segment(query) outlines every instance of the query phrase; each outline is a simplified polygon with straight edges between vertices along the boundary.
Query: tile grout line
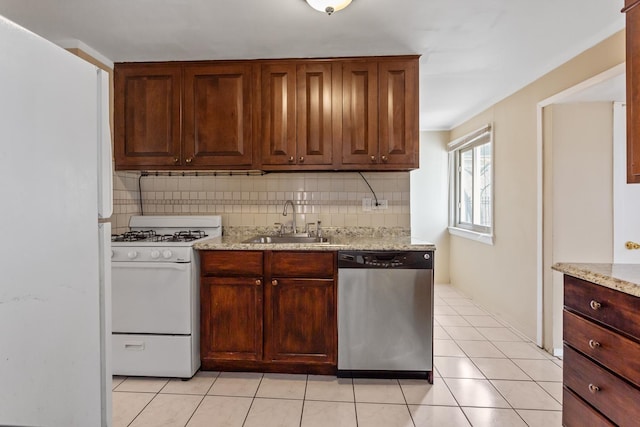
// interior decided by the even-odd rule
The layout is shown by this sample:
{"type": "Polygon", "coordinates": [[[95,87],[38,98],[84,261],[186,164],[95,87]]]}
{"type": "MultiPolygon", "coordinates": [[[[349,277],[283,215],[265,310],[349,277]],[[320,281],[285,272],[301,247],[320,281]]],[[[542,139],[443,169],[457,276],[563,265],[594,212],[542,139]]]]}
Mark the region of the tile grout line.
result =
{"type": "Polygon", "coordinates": [[[219,370],[216,375],[214,379],[214,380],[204,394],[196,407],[193,412],[187,420],[185,424],[185,427],[188,425],[191,420],[202,404],[205,398],[207,397],[208,393],[211,389],[217,380],[220,374],[219,370]]]}

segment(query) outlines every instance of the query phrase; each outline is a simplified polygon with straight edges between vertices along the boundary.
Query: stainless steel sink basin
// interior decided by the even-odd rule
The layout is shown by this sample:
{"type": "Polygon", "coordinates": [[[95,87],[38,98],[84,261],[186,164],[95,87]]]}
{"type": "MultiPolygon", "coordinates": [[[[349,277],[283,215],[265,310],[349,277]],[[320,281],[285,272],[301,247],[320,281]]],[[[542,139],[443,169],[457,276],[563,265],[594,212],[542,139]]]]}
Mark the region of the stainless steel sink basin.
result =
{"type": "Polygon", "coordinates": [[[290,244],[294,243],[307,244],[328,244],[329,240],[325,237],[307,236],[302,236],[286,235],[282,236],[276,235],[259,235],[243,241],[243,243],[270,244],[290,244]]]}

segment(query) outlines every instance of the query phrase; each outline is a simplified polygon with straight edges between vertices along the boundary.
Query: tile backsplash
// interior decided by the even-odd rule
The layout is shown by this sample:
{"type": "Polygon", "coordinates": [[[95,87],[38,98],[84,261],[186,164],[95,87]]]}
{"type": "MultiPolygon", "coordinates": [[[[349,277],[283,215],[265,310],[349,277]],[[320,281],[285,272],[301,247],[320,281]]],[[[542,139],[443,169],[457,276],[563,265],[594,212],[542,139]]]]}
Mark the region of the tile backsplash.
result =
{"type": "Polygon", "coordinates": [[[367,172],[363,173],[379,199],[388,201],[388,209],[366,212],[362,208],[362,198],[374,198],[370,189],[358,173],[337,172],[313,173],[271,173],[260,176],[229,175],[225,173],[181,176],[177,172],[171,176],[151,174],[140,178],[140,172],[116,172],[114,180],[114,214],[112,221],[115,233],[125,231],[131,214],[140,214],[140,194],[142,194],[142,210],[145,215],[192,215],[217,214],[222,216],[224,226],[268,226],[291,221],[291,216],[282,216],[284,201],[293,200],[296,205],[298,227],[302,228],[308,222],[322,221],[324,227],[410,227],[409,182],[409,172],[367,172]]]}

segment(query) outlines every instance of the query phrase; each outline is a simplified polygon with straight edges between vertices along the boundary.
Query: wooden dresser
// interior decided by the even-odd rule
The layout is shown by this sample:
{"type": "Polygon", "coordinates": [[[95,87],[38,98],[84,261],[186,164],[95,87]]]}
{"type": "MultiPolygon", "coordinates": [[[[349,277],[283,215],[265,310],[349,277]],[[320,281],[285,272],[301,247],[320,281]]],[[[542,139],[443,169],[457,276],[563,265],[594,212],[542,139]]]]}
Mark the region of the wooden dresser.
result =
{"type": "Polygon", "coordinates": [[[569,427],[602,426],[640,426],[640,297],[565,274],[564,279],[564,303],[563,326],[564,330],[563,425],[569,427]]]}

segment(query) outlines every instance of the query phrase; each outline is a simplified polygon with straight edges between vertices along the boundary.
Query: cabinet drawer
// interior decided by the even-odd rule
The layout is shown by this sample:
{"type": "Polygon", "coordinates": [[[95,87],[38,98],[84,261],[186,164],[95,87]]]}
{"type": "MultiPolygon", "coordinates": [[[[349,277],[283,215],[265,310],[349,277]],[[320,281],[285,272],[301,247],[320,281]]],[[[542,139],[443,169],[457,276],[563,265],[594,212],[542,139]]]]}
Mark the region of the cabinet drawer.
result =
{"type": "Polygon", "coordinates": [[[603,416],[565,387],[563,389],[563,402],[562,425],[566,427],[611,427],[615,426],[603,416]]]}
{"type": "Polygon", "coordinates": [[[612,331],[599,326],[571,312],[565,311],[563,317],[564,341],[573,347],[640,387],[640,344],[622,336],[612,331]]]}
{"type": "Polygon", "coordinates": [[[335,252],[289,252],[273,251],[271,261],[271,273],[273,277],[320,278],[334,278],[336,266],[335,252]]]}
{"type": "Polygon", "coordinates": [[[640,298],[617,291],[569,276],[564,275],[564,304],[567,309],[575,311],[630,335],[640,339],[640,298]]]}
{"type": "Polygon", "coordinates": [[[565,344],[564,349],[564,373],[563,384],[615,423],[621,426],[635,426],[640,416],[640,407],[637,403],[640,399],[640,390],[639,390],[580,354],[565,344]]]}
{"type": "Polygon", "coordinates": [[[263,274],[263,253],[260,251],[200,251],[201,261],[201,271],[203,276],[256,276],[261,277],[263,274]]]}

